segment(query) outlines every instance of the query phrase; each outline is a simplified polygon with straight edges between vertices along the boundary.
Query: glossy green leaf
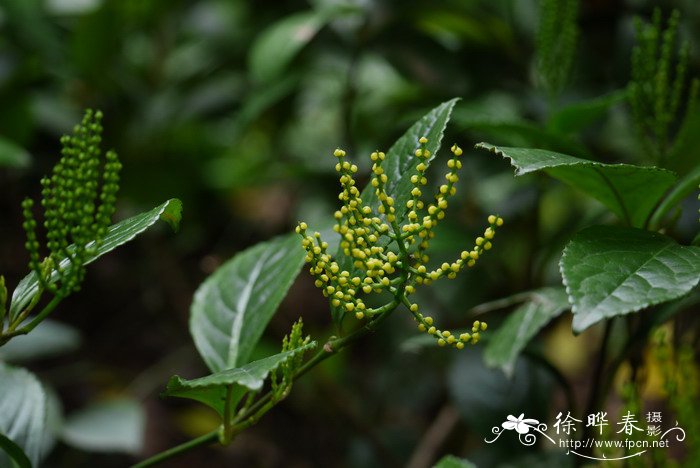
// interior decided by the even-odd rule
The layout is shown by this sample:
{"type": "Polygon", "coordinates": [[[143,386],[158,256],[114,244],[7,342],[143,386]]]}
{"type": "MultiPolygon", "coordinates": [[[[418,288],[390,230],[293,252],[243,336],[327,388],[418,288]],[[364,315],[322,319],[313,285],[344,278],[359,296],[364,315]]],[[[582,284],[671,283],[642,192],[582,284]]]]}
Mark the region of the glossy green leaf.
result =
{"type": "Polygon", "coordinates": [[[669,301],[685,295],[697,285],[700,278],[700,248],[679,245],[673,239],[657,233],[636,229],[601,226],[592,226],[576,234],[565,249],[559,265],[574,315],[573,328],[577,334],[601,320],[638,311],[649,306],[669,301]]]}
{"type": "Polygon", "coordinates": [[[44,358],[50,358],[76,350],[80,346],[81,340],[80,334],[74,327],[52,320],[48,319],[41,322],[30,334],[17,336],[6,344],[0,347],[0,360],[16,363],[29,361],[44,358]]]}
{"type": "Polygon", "coordinates": [[[487,143],[479,143],[475,147],[488,150],[509,159],[516,170],[516,176],[542,170],[554,177],[580,190],[599,201],[631,226],[640,227],[646,223],[662,196],[672,187],[676,180],[675,174],[667,170],[654,167],[646,167],[623,164],[606,164],[539,149],[497,147],[487,143]]]}
{"type": "MultiPolygon", "coordinates": [[[[171,199],[153,209],[122,221],[110,227],[95,255],[86,259],[85,264],[90,263],[105,254],[130,241],[155,224],[158,220],[162,220],[170,225],[173,229],[177,229],[181,220],[182,204],[178,199],[171,199]]],[[[9,313],[11,321],[28,305],[34,296],[38,293],[39,285],[36,275],[33,271],[22,279],[13,293],[11,305],[9,313]]],[[[64,270],[70,267],[70,260],[66,258],[59,263],[64,270]]],[[[58,280],[58,274],[55,270],[50,281],[54,282],[58,280]]]]}
{"type": "Polygon", "coordinates": [[[269,82],[281,76],[286,68],[305,45],[309,43],[327,22],[329,17],[321,11],[308,11],[287,16],[272,25],[260,34],[251,48],[249,58],[249,70],[254,80],[260,82],[269,82]]]}
{"type": "Polygon", "coordinates": [[[452,455],[447,455],[438,461],[434,466],[434,468],[477,468],[475,464],[465,459],[458,458],[452,455]]]}
{"type": "Polygon", "coordinates": [[[237,367],[247,363],[251,353],[298,273],[304,261],[305,254],[299,235],[292,233],[267,242],[260,243],[236,255],[202,283],[196,293],[191,307],[190,330],[200,354],[212,373],[237,367]]]}
{"type": "Polygon", "coordinates": [[[241,367],[223,370],[201,378],[189,380],[177,376],[171,377],[164,395],[191,399],[199,401],[211,407],[222,416],[224,412],[225,397],[228,387],[233,386],[238,398],[246,391],[257,391],[261,389],[269,373],[276,369],[287,360],[316,346],[316,342],[311,342],[304,346],[249,363],[241,367]]]}
{"type": "Polygon", "coordinates": [[[30,161],[30,155],[26,150],[13,142],[5,138],[0,136],[0,167],[9,167],[20,168],[28,166],[30,161]]]}
{"type": "Polygon", "coordinates": [[[498,367],[504,370],[508,375],[512,375],[516,360],[521,352],[532,338],[546,325],[552,320],[570,307],[566,293],[563,288],[544,288],[530,292],[528,300],[511,313],[501,326],[492,333],[484,351],[484,359],[486,364],[491,367],[498,367]]]}
{"type": "MultiPolygon", "coordinates": [[[[0,363],[0,432],[19,446],[31,461],[36,466],[43,455],[43,449],[48,446],[47,439],[51,439],[51,434],[46,425],[48,406],[46,394],[40,383],[34,375],[24,369],[14,367],[0,363]]],[[[3,459],[4,454],[0,452],[0,466],[9,466],[8,460],[3,459]]]]}
{"type": "Polygon", "coordinates": [[[146,418],[144,411],[139,402],[128,398],[117,399],[97,402],[69,416],[64,423],[61,435],[63,440],[68,444],[83,450],[97,452],[120,452],[136,454],[142,449],[146,418]]]}
{"type": "Polygon", "coordinates": [[[4,435],[0,434],[0,460],[7,464],[7,466],[14,466],[20,468],[31,468],[32,466],[31,462],[24,452],[21,447],[20,447],[4,435]],[[4,459],[3,456],[9,456],[9,460],[4,459]],[[1,455],[4,450],[5,455],[1,455]]]}

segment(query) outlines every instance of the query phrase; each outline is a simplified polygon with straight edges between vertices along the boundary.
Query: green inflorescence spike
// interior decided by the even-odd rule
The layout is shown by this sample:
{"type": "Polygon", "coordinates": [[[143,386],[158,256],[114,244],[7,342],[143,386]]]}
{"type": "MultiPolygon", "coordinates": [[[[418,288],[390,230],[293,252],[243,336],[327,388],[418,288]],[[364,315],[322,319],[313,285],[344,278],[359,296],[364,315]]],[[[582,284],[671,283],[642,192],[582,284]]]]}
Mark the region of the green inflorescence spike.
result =
{"type": "Polygon", "coordinates": [[[26,198],[22,204],[27,241],[26,245],[30,258],[29,266],[38,276],[43,288],[55,294],[65,296],[79,289],[85,275],[85,263],[99,248],[110,224],[115,208],[121,165],[115,152],[109,150],[103,157],[100,147],[103,128],[101,124],[102,112],[87,110],[81,123],[75,127],[72,135],[61,137],[61,160],[54,166],[51,176],[42,178],[42,198],[49,264],[56,267],[58,281],[54,282],[50,280],[52,268],[42,267],[40,248],[36,233],[37,224],[33,214],[34,201],[26,198]],[[60,265],[63,259],[69,259],[69,265],[60,265]]]}

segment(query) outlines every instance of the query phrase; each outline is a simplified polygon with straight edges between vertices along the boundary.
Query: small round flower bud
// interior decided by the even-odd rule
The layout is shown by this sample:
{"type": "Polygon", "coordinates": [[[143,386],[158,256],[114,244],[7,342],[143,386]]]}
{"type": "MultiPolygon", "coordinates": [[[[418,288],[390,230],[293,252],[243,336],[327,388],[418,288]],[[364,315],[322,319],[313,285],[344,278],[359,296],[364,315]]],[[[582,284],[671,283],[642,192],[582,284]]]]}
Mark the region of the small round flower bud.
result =
{"type": "Polygon", "coordinates": [[[446,345],[446,341],[444,339],[440,338],[437,342],[439,346],[444,347],[446,345]]]}
{"type": "Polygon", "coordinates": [[[423,137],[420,137],[419,142],[421,144],[425,144],[429,141],[428,140],[425,136],[421,136],[423,137]]]}

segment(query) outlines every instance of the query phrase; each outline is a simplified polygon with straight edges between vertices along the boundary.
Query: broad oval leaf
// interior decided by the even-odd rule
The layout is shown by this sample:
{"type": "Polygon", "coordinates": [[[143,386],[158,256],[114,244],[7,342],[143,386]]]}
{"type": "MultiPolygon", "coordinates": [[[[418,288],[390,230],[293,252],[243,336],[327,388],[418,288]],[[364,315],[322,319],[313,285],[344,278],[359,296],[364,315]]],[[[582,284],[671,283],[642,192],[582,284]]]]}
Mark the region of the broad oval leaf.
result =
{"type": "MultiPolygon", "coordinates": [[[[85,262],[87,264],[133,239],[155,224],[159,220],[163,220],[176,230],[181,219],[182,203],[177,199],[171,199],[153,209],[122,221],[110,227],[95,255],[87,258],[85,262]]],[[[9,314],[12,321],[30,302],[39,290],[37,275],[33,272],[22,279],[13,293],[9,314]]],[[[63,269],[69,268],[70,260],[66,258],[59,263],[63,269]]],[[[58,274],[55,270],[50,281],[54,282],[58,280],[58,274]]]]}
{"type": "Polygon", "coordinates": [[[488,150],[509,159],[516,170],[516,176],[542,170],[567,184],[580,190],[599,201],[631,226],[640,227],[645,225],[662,196],[672,187],[676,180],[675,173],[664,169],[623,164],[606,164],[539,149],[497,147],[487,143],[479,143],[475,147],[488,150]]]}
{"type": "MultiPolygon", "coordinates": [[[[44,449],[50,446],[51,433],[46,424],[48,412],[47,396],[42,386],[35,376],[24,369],[14,367],[0,363],[0,433],[8,438],[21,448],[33,465],[37,465],[44,454],[44,449]]],[[[0,451],[0,466],[11,466],[7,459],[2,459],[6,455],[0,451]]]]}
{"type": "Polygon", "coordinates": [[[296,277],[304,261],[305,254],[298,235],[291,233],[268,242],[260,243],[236,255],[202,283],[195,294],[191,309],[190,330],[199,353],[212,372],[218,372],[245,364],[271,318],[296,277]]]}
{"type": "Polygon", "coordinates": [[[66,443],[83,450],[97,452],[122,452],[136,454],[141,450],[145,428],[145,416],[144,411],[139,402],[129,398],[120,398],[111,400],[97,402],[67,417],[61,432],[61,437],[66,443]]]}
{"type": "Polygon", "coordinates": [[[484,351],[484,359],[486,364],[491,367],[498,367],[504,370],[507,375],[512,375],[516,361],[519,355],[533,337],[546,325],[553,319],[570,308],[565,290],[560,287],[552,287],[531,291],[528,295],[528,300],[511,313],[501,326],[492,333],[484,351]]]}
{"type": "Polygon", "coordinates": [[[261,389],[269,373],[276,369],[287,360],[316,347],[316,342],[311,342],[303,346],[249,363],[241,367],[223,370],[201,378],[189,380],[183,379],[178,376],[173,376],[169,381],[164,395],[193,399],[201,402],[211,407],[223,416],[227,387],[236,386],[238,399],[246,391],[257,391],[261,389]]]}
{"type": "Polygon", "coordinates": [[[649,306],[673,300],[687,294],[697,285],[700,278],[700,248],[679,245],[673,239],[657,233],[637,229],[602,226],[594,226],[585,229],[576,234],[564,250],[560,264],[560,268],[574,315],[573,330],[578,333],[603,319],[638,311],[649,306]]]}

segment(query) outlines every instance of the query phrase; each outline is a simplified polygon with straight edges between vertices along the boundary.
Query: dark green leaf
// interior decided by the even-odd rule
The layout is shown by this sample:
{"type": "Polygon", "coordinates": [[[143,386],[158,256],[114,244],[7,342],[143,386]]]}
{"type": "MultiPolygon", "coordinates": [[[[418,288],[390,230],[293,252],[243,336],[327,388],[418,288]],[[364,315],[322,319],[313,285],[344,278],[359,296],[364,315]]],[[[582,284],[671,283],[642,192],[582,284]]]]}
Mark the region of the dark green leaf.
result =
{"type": "Polygon", "coordinates": [[[636,229],[601,226],[594,226],[577,233],[565,249],[560,263],[560,267],[574,315],[573,328],[577,334],[602,319],[638,311],[649,306],[669,301],[685,295],[696,286],[700,277],[700,248],[681,246],[672,239],[657,233],[636,229]]]}
{"type": "Polygon", "coordinates": [[[494,118],[486,119],[463,119],[458,123],[470,130],[486,137],[496,139],[507,144],[548,148],[558,151],[565,151],[581,157],[586,157],[590,154],[585,146],[570,136],[561,134],[524,120],[499,120],[494,118]]]}
{"type": "Polygon", "coordinates": [[[276,369],[287,360],[316,346],[315,341],[301,347],[249,363],[241,367],[223,370],[201,378],[190,380],[183,379],[178,376],[174,376],[169,381],[164,395],[193,399],[201,402],[211,407],[223,416],[227,388],[234,385],[238,399],[246,391],[257,391],[261,389],[265,380],[271,371],[276,369]]]}
{"type": "Polygon", "coordinates": [[[550,119],[548,123],[548,127],[556,132],[565,133],[579,132],[604,117],[611,107],[626,100],[627,93],[626,89],[612,92],[612,93],[589,100],[581,102],[577,102],[564,107],[556,112],[550,119]]]}
{"type": "Polygon", "coordinates": [[[645,167],[622,164],[605,164],[540,149],[496,147],[487,143],[479,143],[475,147],[488,150],[511,160],[511,164],[515,167],[517,176],[541,170],[596,199],[629,224],[638,228],[644,225],[661,198],[674,183],[676,179],[675,174],[667,170],[653,167],[645,167]]]}
{"type": "Polygon", "coordinates": [[[568,301],[566,293],[563,288],[555,288],[551,287],[533,291],[528,294],[529,300],[512,312],[501,326],[494,331],[484,350],[484,358],[487,365],[491,367],[501,367],[508,375],[512,375],[515,363],[520,353],[537,333],[554,318],[558,316],[570,307],[568,301]]]}
{"type": "MultiPolygon", "coordinates": [[[[48,406],[47,397],[42,386],[34,375],[23,369],[0,363],[0,433],[6,436],[22,449],[33,465],[37,465],[44,454],[42,449],[47,446],[47,439],[51,439],[51,434],[46,425],[48,406]]],[[[8,466],[2,455],[0,452],[0,466],[8,466]]]]}
{"type": "Polygon", "coordinates": [[[120,398],[112,400],[97,402],[69,416],[66,420],[62,430],[62,439],[67,443],[82,450],[98,452],[122,452],[136,454],[141,450],[143,443],[143,438],[145,427],[145,416],[144,411],[139,402],[126,398],[120,398]]]}
{"type": "Polygon", "coordinates": [[[447,455],[438,461],[434,466],[434,468],[477,468],[475,464],[465,459],[458,458],[452,455],[447,455]]]}
{"type": "MultiPolygon", "coordinates": [[[[149,211],[124,220],[110,227],[95,255],[86,259],[85,264],[90,263],[105,254],[130,241],[151,227],[160,219],[169,224],[173,229],[177,229],[181,220],[182,204],[178,199],[172,199],[149,211]]],[[[14,319],[30,302],[34,296],[38,293],[39,285],[36,275],[33,271],[22,279],[13,293],[10,311],[10,320],[14,319]]],[[[64,259],[60,264],[63,269],[69,268],[70,263],[69,259],[64,259]]],[[[55,270],[50,281],[55,282],[58,278],[58,274],[55,270]]]]}
{"type": "Polygon", "coordinates": [[[198,288],[191,307],[190,330],[200,354],[213,373],[245,364],[271,318],[296,277],[304,261],[305,253],[298,235],[293,233],[264,243],[260,243],[238,254],[223,265],[198,288]]]}
{"type": "MultiPolygon", "coordinates": [[[[7,465],[10,466],[15,466],[19,468],[31,468],[32,465],[29,459],[21,448],[11,440],[0,433],[0,450],[4,451],[10,458],[14,465],[7,465]]],[[[2,460],[3,456],[0,456],[0,460],[2,460]]]]}

